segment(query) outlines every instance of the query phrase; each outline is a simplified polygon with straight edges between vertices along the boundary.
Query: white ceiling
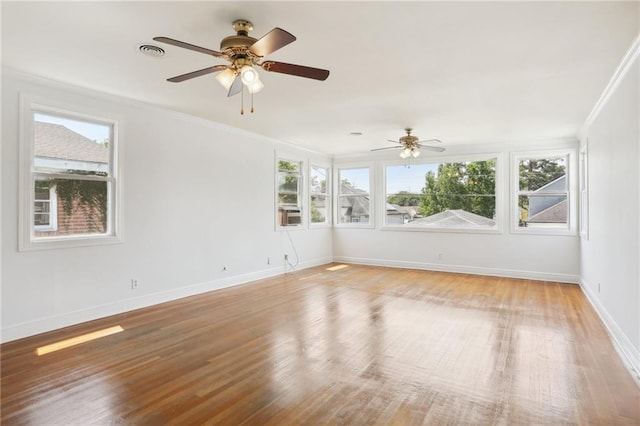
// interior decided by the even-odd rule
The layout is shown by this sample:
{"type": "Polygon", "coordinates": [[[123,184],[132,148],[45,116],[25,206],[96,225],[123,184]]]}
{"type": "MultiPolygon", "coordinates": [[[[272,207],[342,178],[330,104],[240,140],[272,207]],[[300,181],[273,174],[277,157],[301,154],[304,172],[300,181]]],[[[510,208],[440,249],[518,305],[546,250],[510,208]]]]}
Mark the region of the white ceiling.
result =
{"type": "Polygon", "coordinates": [[[328,154],[363,152],[387,145],[386,139],[398,139],[409,125],[421,139],[440,138],[448,145],[457,144],[536,140],[575,136],[638,33],[640,9],[637,2],[185,2],[2,2],[2,65],[52,79],[119,95],[216,121],[328,154]],[[229,98],[211,74],[181,83],[168,83],[166,78],[224,62],[220,59],[152,41],[153,36],[166,36],[218,51],[221,38],[234,33],[230,24],[239,17],[254,22],[253,36],[258,38],[277,25],[297,36],[297,41],[270,55],[267,59],[329,69],[332,73],[325,82],[261,71],[265,89],[255,96],[256,113],[239,115],[240,97],[229,98]],[[143,43],[159,45],[168,52],[162,59],[143,56],[137,49],[143,43]],[[348,135],[355,131],[365,134],[359,138],[348,135]]]}

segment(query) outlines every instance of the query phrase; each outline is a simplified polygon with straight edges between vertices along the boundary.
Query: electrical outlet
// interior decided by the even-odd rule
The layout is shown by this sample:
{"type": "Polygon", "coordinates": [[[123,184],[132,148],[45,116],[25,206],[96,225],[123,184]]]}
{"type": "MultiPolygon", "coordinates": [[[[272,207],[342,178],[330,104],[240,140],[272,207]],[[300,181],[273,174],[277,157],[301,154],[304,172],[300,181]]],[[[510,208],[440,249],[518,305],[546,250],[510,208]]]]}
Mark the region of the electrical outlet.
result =
{"type": "Polygon", "coordinates": [[[438,253],[438,260],[443,260],[444,258],[444,253],[438,253]]]}
{"type": "Polygon", "coordinates": [[[136,279],[131,279],[131,289],[133,290],[137,289],[139,285],[139,281],[136,279]]]}

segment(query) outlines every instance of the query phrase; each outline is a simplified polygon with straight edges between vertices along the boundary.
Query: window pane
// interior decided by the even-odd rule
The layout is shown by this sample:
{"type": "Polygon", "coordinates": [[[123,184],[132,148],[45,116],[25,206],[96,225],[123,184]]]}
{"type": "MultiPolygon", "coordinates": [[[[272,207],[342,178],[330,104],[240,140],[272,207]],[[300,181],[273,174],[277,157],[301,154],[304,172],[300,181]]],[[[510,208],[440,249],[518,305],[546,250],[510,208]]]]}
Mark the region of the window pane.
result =
{"type": "Polygon", "coordinates": [[[280,173],[278,177],[278,193],[298,193],[298,175],[292,175],[284,174],[280,173]]]}
{"type": "Polygon", "coordinates": [[[520,214],[518,227],[566,227],[568,222],[567,195],[539,195],[520,195],[518,199],[518,205],[520,214]]]}
{"type": "Polygon", "coordinates": [[[369,168],[359,168],[355,169],[341,169],[339,172],[340,190],[339,188],[340,194],[369,193],[369,168]]]}
{"type": "Polygon", "coordinates": [[[298,204],[298,194],[296,193],[279,193],[278,196],[278,201],[279,205],[290,205],[297,206],[298,204]]]}
{"type": "Polygon", "coordinates": [[[540,190],[547,191],[566,191],[566,157],[559,158],[551,158],[529,159],[520,160],[519,165],[519,187],[520,191],[536,191],[540,190]]]}
{"type": "Polygon", "coordinates": [[[340,223],[369,223],[370,208],[370,204],[368,195],[352,195],[350,196],[344,196],[338,197],[338,212],[340,223]]]}
{"type": "Polygon", "coordinates": [[[327,222],[327,209],[328,205],[327,201],[327,197],[323,195],[311,195],[311,203],[310,207],[311,217],[311,223],[323,223],[327,222]]]}
{"type": "Polygon", "coordinates": [[[297,162],[292,162],[284,160],[279,160],[278,163],[278,170],[281,171],[285,172],[290,172],[296,174],[300,173],[299,172],[299,163],[297,162]]]}
{"type": "Polygon", "coordinates": [[[496,224],[495,171],[496,159],[491,160],[432,164],[412,164],[410,168],[403,166],[387,166],[386,171],[386,225],[404,225],[413,227],[476,228],[494,228],[496,224]]]}
{"type": "Polygon", "coordinates": [[[50,201],[36,201],[34,207],[34,225],[39,226],[46,226],[50,225],[50,201]]]}
{"type": "MultiPolygon", "coordinates": [[[[46,183],[54,186],[57,199],[57,230],[37,230],[35,233],[37,237],[63,236],[94,234],[103,234],[107,232],[108,198],[109,194],[107,181],[92,181],[76,179],[49,179],[46,183]]],[[[34,224],[39,225],[54,225],[49,223],[37,223],[43,220],[44,211],[39,211],[36,201],[34,224]]],[[[45,184],[37,181],[36,186],[45,184]]]]}
{"type": "Polygon", "coordinates": [[[327,174],[328,168],[311,167],[311,173],[310,180],[311,192],[318,193],[327,193],[327,174]]]}
{"type": "Polygon", "coordinates": [[[90,175],[109,176],[110,151],[112,128],[108,125],[85,121],[76,120],[42,113],[34,113],[34,166],[37,170],[82,175],[90,175]]]}

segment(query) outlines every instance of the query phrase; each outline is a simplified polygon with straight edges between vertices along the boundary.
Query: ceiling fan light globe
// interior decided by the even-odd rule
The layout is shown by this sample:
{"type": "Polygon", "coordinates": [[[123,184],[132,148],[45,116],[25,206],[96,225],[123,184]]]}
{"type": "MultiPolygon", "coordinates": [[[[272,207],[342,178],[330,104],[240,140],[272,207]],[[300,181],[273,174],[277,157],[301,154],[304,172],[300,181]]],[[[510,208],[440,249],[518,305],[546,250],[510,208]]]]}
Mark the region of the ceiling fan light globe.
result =
{"type": "Polygon", "coordinates": [[[241,68],[240,75],[243,83],[247,86],[249,86],[259,80],[259,77],[257,72],[253,67],[249,65],[246,65],[241,68]]]}
{"type": "Polygon", "coordinates": [[[233,83],[236,77],[235,72],[234,74],[233,70],[227,68],[227,69],[221,72],[215,77],[218,82],[228,91],[233,83]]]}
{"type": "Polygon", "coordinates": [[[420,151],[418,149],[414,149],[413,151],[412,149],[411,155],[415,158],[416,158],[420,155],[420,151]]]}
{"type": "Polygon", "coordinates": [[[249,85],[247,85],[248,90],[250,94],[254,94],[259,92],[260,91],[264,88],[264,85],[259,79],[249,85]]]}
{"type": "Polygon", "coordinates": [[[404,150],[400,152],[400,157],[404,159],[408,157],[408,154],[404,151],[406,150],[404,150]]]}

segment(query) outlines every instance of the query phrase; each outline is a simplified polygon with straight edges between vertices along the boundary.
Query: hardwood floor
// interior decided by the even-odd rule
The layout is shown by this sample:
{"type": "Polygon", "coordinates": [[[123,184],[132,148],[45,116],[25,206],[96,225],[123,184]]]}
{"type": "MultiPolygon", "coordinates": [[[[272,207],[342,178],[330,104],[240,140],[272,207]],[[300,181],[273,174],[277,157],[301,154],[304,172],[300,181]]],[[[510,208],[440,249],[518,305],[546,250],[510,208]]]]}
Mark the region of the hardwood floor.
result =
{"type": "Polygon", "coordinates": [[[326,265],[229,289],[196,296],[87,323],[2,345],[1,421],[3,425],[70,425],[303,424],[424,424],[477,425],[640,424],[640,391],[619,359],[600,321],[577,285],[353,265],[329,272],[326,265]],[[119,324],[124,331],[37,357],[35,348],[119,324]]]}

